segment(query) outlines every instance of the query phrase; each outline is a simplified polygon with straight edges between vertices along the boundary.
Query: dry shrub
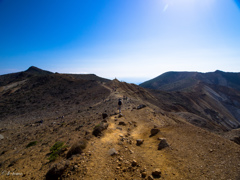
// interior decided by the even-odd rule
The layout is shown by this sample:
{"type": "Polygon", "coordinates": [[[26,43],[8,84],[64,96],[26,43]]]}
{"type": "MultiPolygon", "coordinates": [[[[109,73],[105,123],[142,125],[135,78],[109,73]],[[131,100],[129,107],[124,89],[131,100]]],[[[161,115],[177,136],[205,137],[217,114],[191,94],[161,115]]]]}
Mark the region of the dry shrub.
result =
{"type": "Polygon", "coordinates": [[[74,143],[70,149],[67,154],[67,158],[69,158],[74,155],[79,154],[81,154],[86,147],[87,142],[84,140],[82,141],[80,141],[76,143],[74,143]]]}

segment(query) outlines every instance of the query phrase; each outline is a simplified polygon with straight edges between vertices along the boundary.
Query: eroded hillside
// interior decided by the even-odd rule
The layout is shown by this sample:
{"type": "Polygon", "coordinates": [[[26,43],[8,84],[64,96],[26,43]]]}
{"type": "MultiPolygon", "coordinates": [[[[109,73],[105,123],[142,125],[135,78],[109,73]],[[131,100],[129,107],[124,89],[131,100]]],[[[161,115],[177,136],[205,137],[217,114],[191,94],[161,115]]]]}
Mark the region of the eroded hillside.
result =
{"type": "MultiPolygon", "coordinates": [[[[5,85],[1,93],[1,110],[0,131],[1,136],[0,167],[1,173],[0,178],[7,179],[114,179],[240,179],[240,149],[238,144],[229,140],[233,133],[229,131],[225,132],[217,125],[208,123],[211,116],[205,117],[197,116],[195,111],[197,107],[201,113],[200,105],[193,107],[196,102],[188,96],[179,93],[153,92],[132,84],[123,83],[116,80],[105,82],[75,78],[59,74],[37,76],[15,85],[5,85]],[[119,98],[123,99],[122,114],[119,117],[117,102],[119,98]],[[208,127],[194,125],[195,120],[207,123],[208,127]],[[185,100],[185,106],[172,103],[185,100]],[[6,104],[9,109],[4,109],[6,104]]],[[[236,136],[240,133],[235,129],[234,134],[236,136]]]]}

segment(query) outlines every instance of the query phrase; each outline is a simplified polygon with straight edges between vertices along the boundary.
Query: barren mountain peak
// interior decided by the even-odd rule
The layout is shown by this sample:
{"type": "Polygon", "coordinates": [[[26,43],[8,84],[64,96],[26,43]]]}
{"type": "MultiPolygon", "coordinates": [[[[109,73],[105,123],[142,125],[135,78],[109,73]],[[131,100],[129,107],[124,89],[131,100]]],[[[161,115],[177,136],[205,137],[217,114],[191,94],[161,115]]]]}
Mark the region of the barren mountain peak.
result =
{"type": "Polygon", "coordinates": [[[52,74],[52,72],[40,69],[40,68],[33,66],[32,66],[28,68],[25,72],[36,75],[52,74]]]}

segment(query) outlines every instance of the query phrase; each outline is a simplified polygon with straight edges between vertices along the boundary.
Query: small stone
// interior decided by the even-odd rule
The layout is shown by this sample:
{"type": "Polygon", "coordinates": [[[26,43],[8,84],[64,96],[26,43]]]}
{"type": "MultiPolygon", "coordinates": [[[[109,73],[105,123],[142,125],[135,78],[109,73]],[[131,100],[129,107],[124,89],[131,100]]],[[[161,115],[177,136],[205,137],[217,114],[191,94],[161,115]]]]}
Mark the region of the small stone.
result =
{"type": "Polygon", "coordinates": [[[0,134],[0,140],[4,139],[4,136],[0,134]]]}
{"type": "Polygon", "coordinates": [[[122,121],[120,121],[119,124],[120,125],[126,126],[126,123],[122,121]]]}
{"type": "Polygon", "coordinates": [[[142,172],[141,174],[142,178],[144,178],[148,175],[147,174],[146,172],[142,172]]]}
{"type": "Polygon", "coordinates": [[[156,128],[152,128],[154,129],[151,129],[151,133],[150,137],[154,136],[155,135],[160,132],[160,130],[156,128]]]}
{"type": "Polygon", "coordinates": [[[138,110],[146,107],[146,105],[142,104],[138,106],[137,109],[138,110]]]}
{"type": "Polygon", "coordinates": [[[152,176],[150,176],[152,175],[148,176],[147,180],[154,180],[152,176]]]}
{"type": "Polygon", "coordinates": [[[133,154],[135,152],[133,150],[129,150],[130,154],[133,154]]]}
{"type": "Polygon", "coordinates": [[[104,119],[108,117],[108,114],[106,113],[102,113],[102,118],[104,119]]]}
{"type": "Polygon", "coordinates": [[[107,123],[107,120],[105,119],[101,121],[107,123]]]}
{"type": "Polygon", "coordinates": [[[137,140],[137,144],[135,145],[141,146],[139,145],[143,144],[144,140],[142,139],[137,139],[136,142],[137,140]]]}
{"type": "Polygon", "coordinates": [[[161,171],[158,169],[156,169],[156,170],[152,172],[152,176],[156,178],[160,178],[161,176],[161,171]]]}
{"type": "Polygon", "coordinates": [[[132,165],[133,167],[137,166],[137,161],[135,160],[132,161],[132,165]]]}
{"type": "Polygon", "coordinates": [[[109,150],[109,154],[112,156],[118,154],[116,150],[114,149],[116,148],[113,148],[109,150]]]}
{"type": "Polygon", "coordinates": [[[163,148],[169,147],[168,143],[167,143],[166,139],[161,139],[161,140],[158,146],[158,150],[165,149],[163,148]]]}

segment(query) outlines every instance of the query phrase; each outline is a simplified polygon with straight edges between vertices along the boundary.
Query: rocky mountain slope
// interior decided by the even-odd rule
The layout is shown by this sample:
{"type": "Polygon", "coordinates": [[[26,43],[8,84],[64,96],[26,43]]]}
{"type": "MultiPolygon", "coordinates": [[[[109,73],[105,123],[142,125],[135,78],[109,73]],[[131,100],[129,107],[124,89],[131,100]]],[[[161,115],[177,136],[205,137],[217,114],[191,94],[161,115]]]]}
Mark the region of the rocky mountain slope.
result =
{"type": "Polygon", "coordinates": [[[240,179],[240,146],[232,140],[240,136],[238,129],[226,128],[224,124],[215,123],[215,115],[222,119],[221,114],[215,114],[212,109],[218,108],[206,100],[212,96],[198,97],[198,94],[188,94],[184,92],[166,92],[155,90],[148,90],[136,85],[122,82],[115,80],[110,81],[93,80],[77,78],[64,74],[34,74],[30,76],[4,81],[0,87],[0,163],[1,179],[97,179],[213,179],[240,179]],[[123,101],[122,114],[118,115],[117,102],[120,97],[123,101]]]}
{"type": "Polygon", "coordinates": [[[165,102],[169,102],[175,106],[175,111],[184,112],[183,116],[189,116],[188,113],[192,113],[196,115],[195,117],[191,115],[188,119],[192,123],[201,127],[206,127],[209,129],[214,129],[213,126],[227,131],[233,129],[240,127],[240,81],[240,73],[227,73],[219,71],[209,73],[185,72],[169,72],[164,74],[144,83],[140,84],[140,86],[147,88],[167,91],[172,93],[168,95],[168,99],[173,99],[173,101],[169,101],[164,97],[160,96],[163,94],[158,91],[149,90],[159,98],[159,100],[163,98],[165,102]],[[202,118],[207,119],[207,121],[200,119],[202,118]],[[196,119],[196,116],[201,117],[196,119]]]}
{"type": "Polygon", "coordinates": [[[191,90],[200,83],[217,86],[222,86],[238,90],[240,90],[240,73],[237,73],[225,72],[217,70],[218,71],[206,73],[192,72],[167,72],[157,77],[145,82],[141,83],[140,86],[145,88],[162,90],[167,91],[186,91],[191,90]]]}

